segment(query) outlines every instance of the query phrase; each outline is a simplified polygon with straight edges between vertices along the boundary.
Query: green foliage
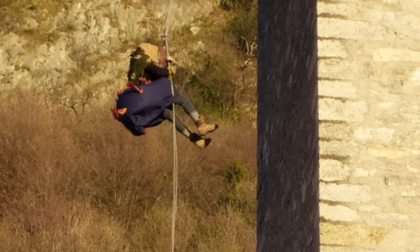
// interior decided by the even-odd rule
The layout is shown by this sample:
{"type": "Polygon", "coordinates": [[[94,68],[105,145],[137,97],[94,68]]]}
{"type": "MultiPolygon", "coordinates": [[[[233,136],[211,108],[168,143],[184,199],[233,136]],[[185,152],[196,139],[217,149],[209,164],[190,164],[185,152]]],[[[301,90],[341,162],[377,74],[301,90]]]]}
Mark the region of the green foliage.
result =
{"type": "Polygon", "coordinates": [[[249,185],[251,176],[249,169],[246,164],[242,159],[235,159],[234,161],[226,166],[223,173],[224,183],[224,189],[221,194],[219,200],[219,205],[224,206],[228,206],[232,207],[241,213],[246,220],[250,223],[255,223],[256,205],[256,199],[253,194],[250,194],[247,185],[249,185]]]}
{"type": "Polygon", "coordinates": [[[227,165],[225,169],[223,174],[225,185],[229,188],[236,189],[240,183],[244,181],[249,178],[249,170],[245,162],[241,159],[236,159],[231,163],[227,165]]]}
{"type": "Polygon", "coordinates": [[[225,29],[225,33],[229,34],[235,39],[238,49],[243,52],[248,52],[251,43],[256,42],[257,36],[257,12],[247,11],[240,11],[231,19],[225,29]]]}
{"type": "Polygon", "coordinates": [[[223,55],[210,55],[202,51],[198,51],[193,54],[192,57],[200,67],[195,73],[191,75],[186,84],[187,91],[196,106],[201,110],[203,114],[216,114],[223,118],[228,115],[233,108],[234,82],[233,84],[234,72],[228,58],[223,55]]]}
{"type": "Polygon", "coordinates": [[[188,247],[188,251],[197,251],[199,248],[199,244],[211,243],[213,241],[220,241],[224,236],[222,232],[217,226],[209,224],[203,223],[202,224],[198,224],[195,228],[192,235],[191,235],[188,247]]]}
{"type": "Polygon", "coordinates": [[[236,159],[231,163],[226,166],[223,172],[224,190],[219,200],[219,204],[224,205],[230,205],[237,208],[242,208],[244,204],[243,200],[241,199],[240,190],[241,185],[249,178],[249,170],[244,161],[240,159],[236,159]]]}

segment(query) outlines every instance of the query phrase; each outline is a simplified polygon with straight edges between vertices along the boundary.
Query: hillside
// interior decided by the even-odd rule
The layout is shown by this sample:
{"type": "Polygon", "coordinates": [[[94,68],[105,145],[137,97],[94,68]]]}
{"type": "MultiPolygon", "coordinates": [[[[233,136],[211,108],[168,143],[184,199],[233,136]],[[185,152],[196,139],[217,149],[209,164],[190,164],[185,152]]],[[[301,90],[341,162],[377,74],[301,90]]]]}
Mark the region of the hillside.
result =
{"type": "MultiPolygon", "coordinates": [[[[109,110],[114,104],[117,90],[125,87],[130,53],[141,42],[159,43],[159,37],[165,24],[166,1],[147,2],[131,0],[75,1],[17,0],[1,2],[0,55],[0,120],[2,124],[0,131],[0,251],[164,251],[170,248],[170,234],[172,191],[172,129],[170,123],[165,122],[160,126],[148,129],[146,136],[134,137],[114,120],[109,110]]],[[[175,2],[173,9],[169,41],[171,54],[177,61],[178,67],[174,82],[178,89],[189,96],[209,121],[217,122],[221,127],[211,135],[213,141],[208,148],[201,150],[179,135],[178,139],[179,167],[179,183],[176,245],[177,251],[251,251],[255,249],[256,179],[256,151],[255,106],[256,69],[255,46],[251,46],[256,33],[255,9],[208,1],[192,0],[175,2]]],[[[193,122],[178,108],[179,116],[194,130],[193,122]]]]}

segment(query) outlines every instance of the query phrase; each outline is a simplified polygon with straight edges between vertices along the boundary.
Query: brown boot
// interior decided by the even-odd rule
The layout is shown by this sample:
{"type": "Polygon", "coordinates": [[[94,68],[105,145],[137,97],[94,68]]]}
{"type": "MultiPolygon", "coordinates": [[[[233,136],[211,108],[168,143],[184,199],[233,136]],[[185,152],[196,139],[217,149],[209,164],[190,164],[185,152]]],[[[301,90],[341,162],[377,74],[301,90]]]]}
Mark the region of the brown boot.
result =
{"type": "Polygon", "coordinates": [[[199,135],[202,136],[207,134],[208,133],[215,131],[218,127],[218,125],[216,124],[206,124],[204,121],[204,116],[200,116],[200,117],[199,121],[196,122],[197,130],[199,135]]]}
{"type": "Polygon", "coordinates": [[[197,147],[201,148],[205,148],[206,147],[210,144],[211,140],[212,139],[206,138],[200,138],[202,137],[195,133],[191,133],[190,137],[190,141],[194,143],[197,147]]]}

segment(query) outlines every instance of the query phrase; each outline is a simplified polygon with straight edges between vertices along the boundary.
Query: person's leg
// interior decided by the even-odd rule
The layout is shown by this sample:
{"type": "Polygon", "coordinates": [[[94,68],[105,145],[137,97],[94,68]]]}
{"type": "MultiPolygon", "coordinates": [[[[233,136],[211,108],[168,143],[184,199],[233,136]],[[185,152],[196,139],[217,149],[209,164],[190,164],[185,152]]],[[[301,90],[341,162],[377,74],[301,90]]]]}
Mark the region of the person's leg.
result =
{"type": "Polygon", "coordinates": [[[185,96],[181,94],[179,94],[174,97],[174,103],[182,107],[185,111],[194,121],[195,122],[200,120],[199,115],[196,108],[194,106],[188,98],[188,97],[185,96]]]}
{"type": "MultiPolygon", "coordinates": [[[[201,148],[204,148],[208,146],[211,141],[211,139],[205,138],[200,138],[202,137],[195,133],[191,133],[184,124],[180,121],[178,117],[176,115],[175,122],[175,126],[178,132],[179,132],[186,137],[197,146],[201,148]]],[[[173,123],[173,118],[172,111],[166,108],[162,114],[162,117],[167,120],[168,120],[173,123]]]]}
{"type": "MultiPolygon", "coordinates": [[[[191,133],[187,128],[180,120],[176,115],[175,121],[175,125],[178,132],[179,132],[186,137],[190,139],[191,135],[191,133]]],[[[165,109],[162,115],[163,118],[173,123],[173,118],[172,111],[168,109],[165,109]]]]}
{"type": "Polygon", "coordinates": [[[217,129],[219,125],[215,124],[206,124],[204,121],[204,117],[199,115],[198,111],[187,97],[181,94],[178,94],[178,95],[174,97],[174,104],[180,105],[185,111],[194,121],[197,127],[197,128],[199,135],[204,135],[213,131],[217,129]]]}

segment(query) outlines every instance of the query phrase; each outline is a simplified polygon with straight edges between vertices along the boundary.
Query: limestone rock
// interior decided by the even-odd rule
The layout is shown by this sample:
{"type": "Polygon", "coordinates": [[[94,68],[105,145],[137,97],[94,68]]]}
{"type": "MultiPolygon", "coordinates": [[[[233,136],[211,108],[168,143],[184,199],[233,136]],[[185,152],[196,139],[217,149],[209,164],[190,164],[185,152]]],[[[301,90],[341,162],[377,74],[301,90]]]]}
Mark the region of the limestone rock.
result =
{"type": "Polygon", "coordinates": [[[411,219],[406,215],[404,215],[396,213],[380,213],[382,214],[375,215],[374,218],[375,219],[379,221],[385,222],[400,223],[409,221],[411,219]]]}
{"type": "Polygon", "coordinates": [[[318,83],[318,92],[320,96],[330,97],[345,98],[356,98],[357,96],[357,90],[354,85],[350,82],[340,81],[328,81],[320,80],[318,83]]]}
{"type": "Polygon", "coordinates": [[[324,122],[319,124],[319,137],[321,138],[334,139],[346,139],[349,137],[351,129],[345,124],[339,123],[324,123],[324,122]]]}
{"type": "Polygon", "coordinates": [[[354,202],[352,203],[368,202],[372,200],[373,198],[371,194],[371,188],[367,186],[359,186],[347,184],[332,184],[320,183],[320,199],[323,200],[342,202],[354,202]]]}
{"type": "Polygon", "coordinates": [[[193,35],[197,35],[199,33],[201,29],[197,26],[192,26],[190,29],[190,30],[193,35]]]}
{"type": "Polygon", "coordinates": [[[320,162],[320,177],[321,181],[342,181],[347,179],[350,173],[350,168],[339,161],[338,160],[326,159],[321,159],[320,162]]]}
{"type": "Polygon", "coordinates": [[[376,40],[391,39],[396,36],[382,26],[376,23],[370,23],[358,21],[345,20],[334,18],[318,18],[318,30],[320,38],[339,38],[343,39],[376,40]]]}
{"type": "Polygon", "coordinates": [[[338,221],[351,222],[356,221],[360,219],[360,217],[357,212],[347,207],[340,205],[334,205],[334,206],[322,203],[320,203],[320,216],[328,220],[334,221],[338,221]]]}
{"type": "Polygon", "coordinates": [[[324,39],[322,39],[318,41],[318,53],[319,57],[330,57],[347,58],[348,54],[343,44],[338,40],[324,39]]]}
{"type": "Polygon", "coordinates": [[[348,101],[344,102],[339,100],[325,98],[319,100],[319,119],[322,120],[343,121],[352,122],[360,122],[364,120],[367,110],[367,103],[364,101],[356,101],[358,102],[348,101]]]}
{"type": "Polygon", "coordinates": [[[354,132],[354,137],[357,139],[369,141],[373,141],[377,143],[388,143],[392,141],[393,135],[395,131],[394,129],[382,128],[375,129],[373,128],[366,128],[358,127],[354,132]]]}
{"type": "Polygon", "coordinates": [[[404,48],[378,48],[380,49],[376,49],[373,53],[373,59],[374,61],[383,62],[395,61],[406,62],[420,62],[420,53],[419,51],[415,51],[404,48]]]}
{"type": "Polygon", "coordinates": [[[350,5],[346,4],[330,4],[323,2],[318,2],[317,9],[318,7],[318,15],[327,14],[334,15],[349,16],[354,15],[358,13],[358,10],[354,7],[350,5]]]}

